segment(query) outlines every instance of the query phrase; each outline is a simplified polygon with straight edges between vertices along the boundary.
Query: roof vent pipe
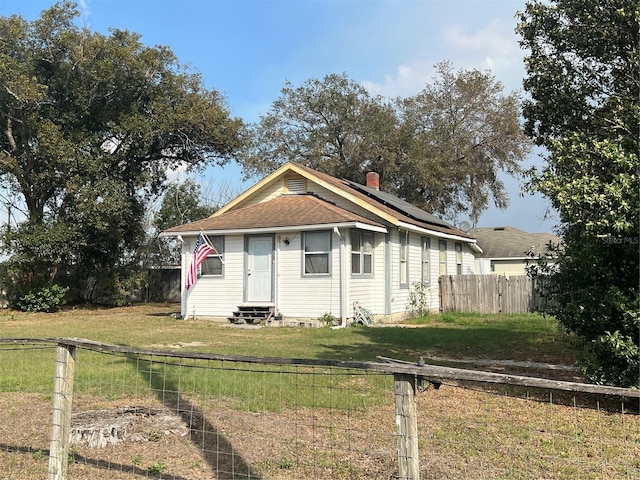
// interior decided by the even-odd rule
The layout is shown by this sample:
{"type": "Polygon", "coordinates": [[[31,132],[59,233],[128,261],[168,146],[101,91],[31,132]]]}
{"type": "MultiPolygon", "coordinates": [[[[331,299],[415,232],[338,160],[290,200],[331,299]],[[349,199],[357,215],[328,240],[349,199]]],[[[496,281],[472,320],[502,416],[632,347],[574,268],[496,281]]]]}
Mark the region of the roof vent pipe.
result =
{"type": "Polygon", "coordinates": [[[376,190],[379,190],[379,174],[375,172],[370,172],[366,174],[366,186],[372,188],[376,190]]]}

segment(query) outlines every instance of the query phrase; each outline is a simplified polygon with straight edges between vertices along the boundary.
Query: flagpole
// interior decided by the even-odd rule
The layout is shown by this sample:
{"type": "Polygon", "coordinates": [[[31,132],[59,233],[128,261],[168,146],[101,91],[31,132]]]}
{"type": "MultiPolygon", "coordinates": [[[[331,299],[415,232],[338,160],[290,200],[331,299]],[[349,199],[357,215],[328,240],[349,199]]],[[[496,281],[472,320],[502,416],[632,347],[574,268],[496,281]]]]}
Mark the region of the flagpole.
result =
{"type": "Polygon", "coordinates": [[[215,247],[213,243],[214,242],[211,242],[208,236],[201,230],[199,231],[207,243],[213,250],[216,254],[217,255],[219,255],[222,262],[224,265],[224,261],[222,259],[222,257],[215,247]]]}

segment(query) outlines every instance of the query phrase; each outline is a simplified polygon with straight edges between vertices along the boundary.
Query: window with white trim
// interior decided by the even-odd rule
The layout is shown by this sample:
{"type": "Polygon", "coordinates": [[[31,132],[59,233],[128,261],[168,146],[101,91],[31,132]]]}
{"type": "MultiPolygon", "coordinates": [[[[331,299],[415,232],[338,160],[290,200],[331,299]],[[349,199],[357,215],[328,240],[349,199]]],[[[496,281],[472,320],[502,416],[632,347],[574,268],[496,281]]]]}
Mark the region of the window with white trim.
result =
{"type": "Polygon", "coordinates": [[[303,251],[304,275],[328,275],[330,272],[329,268],[330,264],[331,238],[331,231],[313,231],[303,233],[303,251]]]}
{"type": "Polygon", "coordinates": [[[224,236],[210,236],[208,238],[210,245],[214,247],[214,251],[210,253],[201,265],[201,276],[214,276],[219,277],[223,276],[223,270],[224,236]]]}
{"type": "Polygon", "coordinates": [[[351,272],[355,275],[369,275],[373,273],[373,233],[371,232],[356,230],[351,230],[351,272]]]}
{"type": "Polygon", "coordinates": [[[421,274],[421,280],[424,286],[430,286],[431,275],[430,270],[430,256],[431,242],[429,237],[422,237],[421,241],[422,249],[421,247],[422,254],[421,265],[422,263],[421,274]]]}
{"type": "Polygon", "coordinates": [[[400,238],[400,250],[399,254],[400,274],[400,285],[404,286],[408,285],[409,274],[408,269],[409,264],[408,259],[408,232],[404,231],[399,232],[400,238]]]}
{"type": "Polygon", "coordinates": [[[446,240],[441,239],[439,242],[439,276],[447,275],[447,244],[446,240]]]}
{"type": "Polygon", "coordinates": [[[462,243],[455,243],[456,266],[456,271],[457,275],[462,275],[463,271],[462,258],[462,243]]]}

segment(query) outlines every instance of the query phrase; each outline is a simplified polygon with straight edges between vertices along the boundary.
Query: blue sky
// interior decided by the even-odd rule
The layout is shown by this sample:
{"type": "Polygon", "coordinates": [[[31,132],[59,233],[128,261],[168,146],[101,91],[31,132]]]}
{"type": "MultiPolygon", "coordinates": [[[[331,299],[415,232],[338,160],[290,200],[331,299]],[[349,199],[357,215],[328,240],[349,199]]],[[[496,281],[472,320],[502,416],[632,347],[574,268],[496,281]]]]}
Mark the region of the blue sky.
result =
{"type": "MultiPolygon", "coordinates": [[[[109,28],[125,29],[140,34],[145,45],[169,45],[181,62],[200,72],[207,86],[219,90],[226,97],[231,114],[248,122],[256,122],[279,95],[286,81],[298,85],[311,78],[321,78],[330,73],[345,73],[373,93],[391,97],[415,95],[429,80],[435,63],[449,59],[455,68],[490,70],[505,85],[505,91],[520,90],[524,72],[522,55],[514,29],[516,12],[524,9],[525,2],[517,0],[178,0],[80,0],[82,20],[91,30],[107,33],[109,28]]],[[[533,232],[551,231],[557,222],[556,216],[547,217],[548,201],[538,196],[519,197],[520,185],[519,180],[504,177],[511,201],[506,212],[491,208],[481,216],[478,226],[512,226],[533,232]]],[[[250,185],[239,181],[240,169],[233,164],[224,168],[211,169],[196,179],[205,185],[205,190],[237,194],[250,185]]],[[[29,20],[35,19],[41,11],[53,4],[54,0],[0,0],[0,16],[17,14],[29,20]]],[[[536,154],[532,154],[524,166],[542,163],[536,154]]]]}

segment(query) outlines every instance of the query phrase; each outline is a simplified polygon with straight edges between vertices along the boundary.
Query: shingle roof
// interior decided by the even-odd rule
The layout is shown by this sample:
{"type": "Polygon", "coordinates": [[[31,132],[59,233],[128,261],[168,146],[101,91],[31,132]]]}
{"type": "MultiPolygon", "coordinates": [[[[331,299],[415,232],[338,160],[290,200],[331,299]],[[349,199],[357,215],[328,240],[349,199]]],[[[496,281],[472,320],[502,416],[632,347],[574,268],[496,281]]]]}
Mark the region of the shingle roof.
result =
{"type": "Polygon", "coordinates": [[[548,233],[529,233],[516,228],[515,227],[494,227],[472,228],[468,233],[474,236],[483,253],[477,256],[484,258],[521,258],[527,256],[527,252],[531,251],[543,255],[546,251],[546,245],[550,242],[557,244],[560,242],[560,238],[555,235],[548,233]]]}
{"type": "Polygon", "coordinates": [[[324,225],[356,222],[364,224],[383,228],[384,225],[339,207],[314,195],[305,194],[297,195],[283,195],[272,200],[229,211],[219,216],[214,216],[164,230],[168,233],[190,232],[195,231],[235,230],[269,228],[278,228],[311,225],[324,225]]]}
{"type": "Polygon", "coordinates": [[[329,184],[345,191],[352,195],[361,199],[381,210],[391,214],[401,221],[427,229],[460,237],[473,239],[473,236],[438,218],[429,213],[414,206],[397,197],[385,192],[381,192],[347,180],[340,179],[299,164],[294,164],[299,168],[329,184]]]}
{"type": "Polygon", "coordinates": [[[168,229],[163,233],[172,234],[201,231],[259,229],[331,224],[358,222],[374,226],[385,227],[402,223],[431,231],[468,239],[475,244],[473,236],[422,210],[388,193],[383,192],[320,172],[293,162],[289,162],[238,197],[224,206],[210,217],[187,224],[168,229]],[[309,195],[284,195],[275,199],[244,207],[240,206],[271,177],[285,173],[287,168],[299,173],[339,194],[356,201],[361,207],[369,208],[373,217],[378,217],[390,223],[385,225],[356,214],[320,198],[309,195]]]}

